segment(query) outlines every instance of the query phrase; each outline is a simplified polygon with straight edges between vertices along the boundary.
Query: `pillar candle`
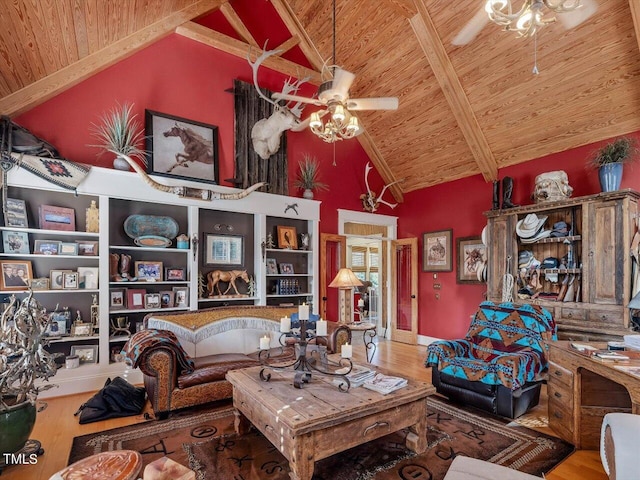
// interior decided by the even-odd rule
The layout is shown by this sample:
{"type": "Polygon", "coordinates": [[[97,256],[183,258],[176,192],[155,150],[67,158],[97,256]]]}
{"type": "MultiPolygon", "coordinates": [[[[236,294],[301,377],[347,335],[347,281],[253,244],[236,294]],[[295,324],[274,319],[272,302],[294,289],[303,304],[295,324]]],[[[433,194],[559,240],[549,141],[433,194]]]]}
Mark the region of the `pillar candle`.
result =
{"type": "Polygon", "coordinates": [[[298,314],[299,316],[299,320],[308,320],[309,318],[309,306],[304,303],[303,304],[299,306],[299,310],[298,314]]]}
{"type": "Polygon", "coordinates": [[[290,332],[291,328],[291,320],[290,318],[285,316],[286,317],[281,318],[280,323],[280,332],[285,333],[286,333],[290,332]]]}
{"type": "Polygon", "coordinates": [[[269,336],[265,335],[265,336],[260,338],[260,350],[268,350],[270,347],[270,340],[269,336]]]}
{"type": "Polygon", "coordinates": [[[360,308],[364,307],[365,303],[363,299],[361,298],[359,299],[357,304],[359,308],[360,308]]]}
{"type": "Polygon", "coordinates": [[[316,322],[316,335],[319,336],[326,336],[327,334],[327,321],[320,319],[316,322]]]}
{"type": "Polygon", "coordinates": [[[347,343],[343,345],[342,346],[341,353],[341,357],[344,358],[351,358],[352,356],[352,345],[351,345],[347,343]]]}

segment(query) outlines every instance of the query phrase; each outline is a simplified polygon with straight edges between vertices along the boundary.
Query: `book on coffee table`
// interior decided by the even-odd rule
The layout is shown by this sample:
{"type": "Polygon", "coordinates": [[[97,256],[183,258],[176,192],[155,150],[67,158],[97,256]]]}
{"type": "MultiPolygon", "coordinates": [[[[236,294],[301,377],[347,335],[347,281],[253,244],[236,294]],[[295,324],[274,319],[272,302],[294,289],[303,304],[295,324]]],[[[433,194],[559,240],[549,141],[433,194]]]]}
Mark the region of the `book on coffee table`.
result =
{"type": "Polygon", "coordinates": [[[404,378],[386,375],[377,372],[373,377],[367,380],[363,383],[363,387],[385,395],[404,387],[408,384],[408,380],[404,378]]]}
{"type": "MultiPolygon", "coordinates": [[[[353,365],[351,372],[345,375],[348,379],[352,388],[362,386],[365,381],[371,378],[373,378],[376,372],[370,368],[358,365],[353,365]]],[[[339,385],[344,381],[339,377],[333,380],[334,385],[339,385]]],[[[336,373],[340,374],[349,370],[347,366],[346,368],[337,370],[336,373]]]]}

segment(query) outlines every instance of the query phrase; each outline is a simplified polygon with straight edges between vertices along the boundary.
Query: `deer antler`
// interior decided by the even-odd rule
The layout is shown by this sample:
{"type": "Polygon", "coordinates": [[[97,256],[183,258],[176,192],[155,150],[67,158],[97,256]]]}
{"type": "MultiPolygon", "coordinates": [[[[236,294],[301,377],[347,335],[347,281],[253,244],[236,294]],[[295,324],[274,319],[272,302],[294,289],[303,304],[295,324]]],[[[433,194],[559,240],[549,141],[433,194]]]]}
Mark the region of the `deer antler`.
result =
{"type": "Polygon", "coordinates": [[[368,175],[373,168],[368,161],[365,168],[365,184],[367,188],[367,193],[360,196],[364,209],[372,213],[378,210],[380,204],[386,205],[393,209],[397,206],[397,203],[392,204],[382,199],[382,197],[388,188],[393,185],[403,181],[404,179],[397,180],[384,186],[379,196],[377,196],[371,189],[368,182],[368,175]]]}

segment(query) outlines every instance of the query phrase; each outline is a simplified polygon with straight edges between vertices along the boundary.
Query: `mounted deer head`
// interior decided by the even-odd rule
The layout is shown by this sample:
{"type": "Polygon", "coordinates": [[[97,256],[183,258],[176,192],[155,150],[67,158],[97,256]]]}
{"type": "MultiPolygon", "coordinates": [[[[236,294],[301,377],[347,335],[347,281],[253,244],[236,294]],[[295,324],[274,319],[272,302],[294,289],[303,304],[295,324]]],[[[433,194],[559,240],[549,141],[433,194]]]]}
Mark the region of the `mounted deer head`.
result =
{"type": "MultiPolygon", "coordinates": [[[[258,84],[257,73],[260,66],[264,61],[271,56],[279,54],[281,50],[267,50],[265,41],[265,51],[252,63],[250,59],[251,51],[249,51],[247,59],[253,70],[253,83],[258,94],[261,98],[274,106],[274,111],[269,118],[259,120],[252,128],[251,137],[254,150],[262,159],[266,160],[279,150],[281,134],[286,130],[301,131],[307,126],[307,122],[301,122],[300,117],[304,106],[300,101],[292,105],[288,103],[282,104],[271,99],[264,95],[258,84]]],[[[297,93],[301,85],[308,81],[308,77],[293,82],[287,79],[282,90],[282,94],[293,94],[297,93]]]]}
{"type": "Polygon", "coordinates": [[[375,192],[372,191],[368,183],[368,177],[369,173],[373,168],[368,162],[365,168],[365,184],[367,188],[367,193],[360,196],[364,210],[372,213],[376,212],[380,204],[386,205],[393,209],[397,206],[397,203],[392,204],[386,201],[382,200],[382,197],[388,188],[393,185],[402,181],[402,179],[393,182],[384,186],[379,196],[376,196],[375,192]]]}

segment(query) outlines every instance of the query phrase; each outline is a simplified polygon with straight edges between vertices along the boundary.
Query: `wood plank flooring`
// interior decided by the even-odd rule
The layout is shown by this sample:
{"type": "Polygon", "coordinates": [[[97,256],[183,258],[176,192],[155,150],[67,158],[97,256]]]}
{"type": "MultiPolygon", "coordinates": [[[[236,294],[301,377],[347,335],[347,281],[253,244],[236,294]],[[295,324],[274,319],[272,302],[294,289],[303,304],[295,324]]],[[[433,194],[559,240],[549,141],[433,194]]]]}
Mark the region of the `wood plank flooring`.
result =
{"type": "MultiPolygon", "coordinates": [[[[79,426],[77,417],[72,416],[80,405],[92,396],[92,392],[62,397],[47,399],[45,410],[39,413],[32,437],[41,441],[46,453],[38,458],[36,464],[11,466],[2,471],[2,480],[46,480],[56,472],[66,466],[73,438],[78,436],[145,421],[143,415],[119,419],[115,419],[79,426]]],[[[424,381],[431,381],[431,371],[423,366],[427,348],[423,346],[413,346],[385,341],[380,341],[373,363],[402,375],[424,381]]],[[[545,477],[549,480],[607,480],[597,451],[577,451],[545,477]]],[[[538,418],[547,416],[546,392],[544,388],[540,405],[527,414],[523,420],[536,424],[538,418]]],[[[364,346],[355,344],[354,349],[354,362],[365,363],[364,346]]],[[[531,427],[552,435],[553,431],[546,427],[531,427]]],[[[151,411],[148,405],[146,411],[151,411]]]]}

